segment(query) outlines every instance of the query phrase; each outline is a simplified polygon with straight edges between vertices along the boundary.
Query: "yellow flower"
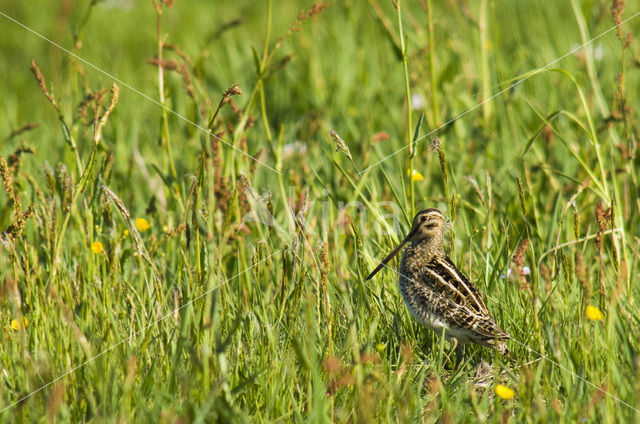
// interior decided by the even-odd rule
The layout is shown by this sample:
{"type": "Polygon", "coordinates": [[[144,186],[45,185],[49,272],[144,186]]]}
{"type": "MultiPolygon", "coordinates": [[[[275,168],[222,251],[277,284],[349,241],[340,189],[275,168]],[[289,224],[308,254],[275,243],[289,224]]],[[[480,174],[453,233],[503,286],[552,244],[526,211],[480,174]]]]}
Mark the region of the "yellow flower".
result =
{"type": "Polygon", "coordinates": [[[603,319],[603,315],[601,311],[596,307],[589,305],[586,309],[586,314],[589,320],[598,320],[602,321],[603,319]]]}
{"type": "Polygon", "coordinates": [[[419,172],[415,170],[413,170],[413,174],[412,175],[410,170],[407,170],[407,176],[411,176],[411,177],[414,182],[418,182],[424,180],[424,179],[423,175],[419,172]]]}
{"type": "Polygon", "coordinates": [[[501,399],[505,400],[509,400],[514,398],[515,396],[515,391],[512,389],[501,384],[498,384],[495,388],[495,392],[501,399]]]}
{"type": "Polygon", "coordinates": [[[96,241],[91,244],[91,251],[95,254],[99,254],[103,252],[104,248],[102,243],[98,241],[96,241]]]}
{"type": "Polygon", "coordinates": [[[13,319],[11,322],[11,328],[17,331],[26,328],[28,324],[28,319],[25,317],[23,317],[19,319],[13,319]]]}
{"type": "Polygon", "coordinates": [[[135,225],[137,229],[141,232],[143,232],[147,230],[151,227],[151,224],[144,218],[137,218],[135,222],[135,225]]]}
{"type": "Polygon", "coordinates": [[[127,229],[125,229],[123,233],[123,237],[125,237],[129,235],[129,230],[127,229]]]}
{"type": "Polygon", "coordinates": [[[169,231],[169,226],[165,224],[162,229],[163,232],[168,233],[169,231]]]}

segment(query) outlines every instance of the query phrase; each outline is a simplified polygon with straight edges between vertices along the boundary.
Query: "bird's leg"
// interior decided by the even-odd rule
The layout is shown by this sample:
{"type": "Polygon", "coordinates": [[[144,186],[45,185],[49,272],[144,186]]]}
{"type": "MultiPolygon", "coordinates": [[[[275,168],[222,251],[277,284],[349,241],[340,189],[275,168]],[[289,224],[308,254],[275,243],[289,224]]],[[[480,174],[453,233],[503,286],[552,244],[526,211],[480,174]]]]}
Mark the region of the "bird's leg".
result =
{"type": "Polygon", "coordinates": [[[456,369],[459,364],[459,360],[460,356],[458,354],[458,350],[461,346],[456,338],[453,337],[449,338],[449,339],[451,346],[447,355],[448,361],[452,364],[450,365],[454,366],[456,369]],[[452,360],[452,355],[455,350],[456,354],[456,361],[455,366],[452,360]]]}
{"type": "Polygon", "coordinates": [[[460,368],[459,367],[462,362],[464,355],[464,345],[461,343],[456,343],[455,349],[456,355],[456,368],[460,368]]]}
{"type": "Polygon", "coordinates": [[[461,364],[464,357],[464,344],[460,343],[455,337],[450,338],[451,347],[447,355],[449,361],[453,367],[457,369],[461,364]],[[452,356],[455,352],[456,359],[455,364],[453,363],[452,356]]]}

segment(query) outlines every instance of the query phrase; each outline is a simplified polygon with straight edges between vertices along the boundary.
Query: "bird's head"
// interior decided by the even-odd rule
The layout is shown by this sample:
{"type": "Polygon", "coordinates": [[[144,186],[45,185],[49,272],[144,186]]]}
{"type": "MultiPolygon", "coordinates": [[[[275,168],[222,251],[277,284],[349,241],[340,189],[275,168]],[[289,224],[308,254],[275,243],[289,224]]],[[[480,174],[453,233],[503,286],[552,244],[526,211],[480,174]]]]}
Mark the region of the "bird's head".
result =
{"type": "Polygon", "coordinates": [[[443,237],[445,224],[445,218],[440,210],[434,208],[430,208],[420,211],[414,218],[411,230],[402,243],[407,244],[405,243],[427,240],[437,239],[443,237]]]}
{"type": "Polygon", "coordinates": [[[409,243],[422,242],[433,243],[431,249],[434,253],[442,250],[444,229],[445,225],[445,218],[440,210],[434,208],[430,208],[420,211],[414,218],[411,230],[399,245],[389,253],[367,278],[367,280],[371,278],[391,260],[395,256],[400,252],[405,245],[409,243]]]}

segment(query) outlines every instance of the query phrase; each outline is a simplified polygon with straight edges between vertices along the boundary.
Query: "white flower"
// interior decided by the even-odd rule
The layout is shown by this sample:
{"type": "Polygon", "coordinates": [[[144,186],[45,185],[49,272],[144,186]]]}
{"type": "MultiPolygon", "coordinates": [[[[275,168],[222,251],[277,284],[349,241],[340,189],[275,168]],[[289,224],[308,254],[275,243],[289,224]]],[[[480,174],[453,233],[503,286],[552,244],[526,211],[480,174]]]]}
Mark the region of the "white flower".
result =
{"type": "Polygon", "coordinates": [[[417,93],[413,93],[411,97],[411,108],[415,110],[419,110],[424,108],[425,104],[425,102],[424,98],[421,94],[417,93]]]}
{"type": "Polygon", "coordinates": [[[501,273],[500,278],[509,278],[512,272],[511,268],[508,268],[506,274],[506,275],[501,273]]]}
{"type": "Polygon", "coordinates": [[[598,44],[594,49],[594,59],[598,61],[602,59],[603,57],[603,49],[601,44],[598,44]]]}
{"type": "MultiPolygon", "coordinates": [[[[593,56],[596,61],[599,61],[603,59],[604,52],[601,44],[598,44],[594,47],[593,52],[593,56]]],[[[571,47],[571,51],[574,56],[582,57],[583,54],[584,56],[584,52],[581,45],[574,43],[571,47]]]]}
{"type": "Polygon", "coordinates": [[[119,9],[125,11],[129,11],[133,9],[135,1],[131,0],[106,0],[102,5],[102,7],[107,8],[119,9]]]}
{"type": "Polygon", "coordinates": [[[300,156],[304,155],[307,151],[307,145],[299,140],[297,140],[292,143],[284,144],[282,154],[284,159],[288,158],[295,155],[300,156]]]}

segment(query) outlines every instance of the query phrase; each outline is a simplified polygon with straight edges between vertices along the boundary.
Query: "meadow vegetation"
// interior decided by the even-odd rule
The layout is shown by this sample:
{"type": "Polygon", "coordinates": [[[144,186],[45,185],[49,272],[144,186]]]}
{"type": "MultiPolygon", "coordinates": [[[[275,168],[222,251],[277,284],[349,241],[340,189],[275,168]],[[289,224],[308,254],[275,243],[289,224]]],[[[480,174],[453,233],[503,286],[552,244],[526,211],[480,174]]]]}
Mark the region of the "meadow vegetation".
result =
{"type": "Polygon", "coordinates": [[[640,291],[638,281],[640,245],[638,121],[639,43],[632,35],[640,26],[639,1],[596,1],[339,0],[328,4],[303,1],[204,1],[8,1],[0,5],[0,178],[0,422],[506,422],[631,422],[640,420],[640,291]],[[510,334],[515,366],[485,347],[467,346],[461,365],[448,355],[449,343],[421,327],[409,314],[397,290],[397,274],[387,268],[369,282],[364,279],[383,256],[406,234],[415,211],[438,206],[450,219],[447,252],[478,287],[498,324],[510,334]]]}

